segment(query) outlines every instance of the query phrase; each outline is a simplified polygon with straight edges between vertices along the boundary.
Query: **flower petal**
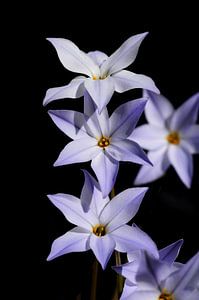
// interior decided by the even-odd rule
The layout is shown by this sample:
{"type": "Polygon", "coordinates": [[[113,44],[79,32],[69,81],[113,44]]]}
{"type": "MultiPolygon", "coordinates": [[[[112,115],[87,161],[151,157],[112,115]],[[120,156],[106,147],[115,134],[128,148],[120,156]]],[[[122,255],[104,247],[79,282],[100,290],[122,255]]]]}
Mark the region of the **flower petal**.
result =
{"type": "Polygon", "coordinates": [[[165,127],[165,122],[172,114],[174,110],[173,107],[169,101],[162,95],[158,95],[155,93],[148,91],[145,90],[142,96],[148,98],[149,101],[147,103],[145,109],[145,115],[148,122],[153,125],[159,127],[165,127]]]}
{"type": "Polygon", "coordinates": [[[194,95],[180,106],[174,113],[170,121],[169,125],[171,130],[179,130],[183,128],[189,127],[192,124],[196,122],[198,114],[199,106],[199,93],[197,93],[194,95]]]}
{"type": "Polygon", "coordinates": [[[88,135],[84,126],[85,122],[85,119],[83,114],[79,112],[68,110],[49,110],[48,112],[51,118],[58,128],[68,136],[73,139],[77,139],[85,137],[86,137],[87,139],[88,135]]]}
{"type": "Polygon", "coordinates": [[[153,165],[154,166],[148,166],[146,165],[141,167],[134,182],[135,185],[145,184],[149,182],[151,182],[163,176],[170,164],[167,153],[167,146],[160,148],[156,150],[150,151],[148,153],[148,158],[149,158],[153,165]]]}
{"type": "Polygon", "coordinates": [[[116,242],[116,250],[120,252],[128,252],[128,253],[139,250],[145,250],[152,254],[153,254],[154,258],[159,256],[158,251],[156,245],[153,241],[145,232],[140,229],[134,224],[132,226],[124,225],[118,228],[111,233],[111,235],[114,239],[116,242]]]}
{"type": "Polygon", "coordinates": [[[144,110],[147,101],[143,98],[135,100],[133,100],[119,106],[112,114],[110,118],[110,135],[113,137],[120,137],[123,139],[127,137],[131,134],[135,127],[140,117],[144,110]]]}
{"type": "Polygon", "coordinates": [[[75,227],[75,228],[69,231],[65,234],[55,240],[52,245],[51,251],[47,259],[49,261],[55,258],[68,253],[75,252],[81,252],[89,250],[89,244],[88,242],[90,234],[89,232],[79,227],[75,227]]]}
{"type": "Polygon", "coordinates": [[[106,74],[110,75],[125,68],[131,64],[132,64],[135,59],[137,55],[140,44],[148,33],[146,32],[147,33],[138,34],[131,37],[124,42],[101,66],[101,74],[107,75],[106,74]]]}
{"type": "Polygon", "coordinates": [[[192,126],[188,127],[181,132],[180,131],[181,139],[182,137],[181,143],[186,143],[186,145],[183,144],[189,151],[192,154],[199,153],[199,125],[190,125],[192,126]]]}
{"type": "Polygon", "coordinates": [[[89,58],[90,56],[94,62],[100,67],[104,61],[106,61],[108,58],[108,56],[103,52],[96,50],[98,51],[90,51],[88,54],[89,58]]]}
{"type": "Polygon", "coordinates": [[[129,300],[127,299],[131,300],[131,295],[136,291],[137,287],[134,285],[130,285],[126,283],[127,280],[126,280],[122,291],[122,296],[121,294],[120,300],[129,300]]]}
{"type": "Polygon", "coordinates": [[[137,289],[137,291],[133,291],[133,292],[129,297],[125,297],[125,299],[121,294],[121,296],[120,300],[154,300],[158,299],[159,295],[160,297],[160,292],[159,294],[158,290],[154,289],[153,291],[149,290],[144,291],[142,290],[138,291],[137,289]]]}
{"type": "Polygon", "coordinates": [[[149,150],[155,150],[159,148],[168,144],[168,143],[165,137],[169,134],[168,130],[165,128],[156,127],[156,126],[149,124],[145,124],[136,128],[128,138],[133,141],[137,143],[143,148],[149,150]]]}
{"type": "Polygon", "coordinates": [[[180,146],[170,145],[168,151],[168,156],[171,164],[174,168],[182,181],[186,186],[188,188],[190,188],[193,174],[193,160],[191,155],[188,151],[181,147],[180,146]]]}
{"type": "Polygon", "coordinates": [[[95,80],[88,78],[85,82],[85,87],[88,92],[96,104],[98,108],[99,112],[101,112],[103,108],[107,105],[111,98],[114,92],[114,83],[112,78],[111,77],[107,77],[107,78],[101,80],[99,79],[95,80]]]}
{"type": "Polygon", "coordinates": [[[151,165],[151,163],[144,151],[142,150],[138,144],[132,141],[125,139],[127,140],[116,139],[112,139],[109,147],[107,147],[107,152],[115,159],[119,161],[129,161],[134,163],[141,164],[151,165]]]}
{"type": "Polygon", "coordinates": [[[43,105],[45,106],[46,105],[54,100],[56,100],[66,98],[77,98],[82,97],[85,89],[84,86],[84,82],[86,78],[87,77],[79,76],[78,77],[74,78],[68,85],[60,87],[51,88],[47,90],[45,97],[43,101],[43,105]]]}
{"type": "Polygon", "coordinates": [[[91,166],[95,173],[98,179],[102,193],[103,197],[107,197],[107,196],[111,191],[114,185],[118,171],[119,167],[119,162],[115,160],[105,151],[102,150],[92,161],[91,166]]]}
{"type": "Polygon", "coordinates": [[[89,138],[84,138],[72,141],[73,142],[68,143],[65,147],[61,152],[58,158],[54,164],[54,166],[58,166],[70,164],[75,163],[90,161],[91,160],[98,155],[101,151],[100,147],[97,146],[97,142],[95,138],[87,137],[89,138]]]}
{"type": "Polygon", "coordinates": [[[149,188],[129,188],[115,196],[104,208],[101,213],[100,218],[101,223],[107,225],[107,230],[110,232],[121,226],[125,224],[133,218],[136,214],[142,201],[145,194],[148,189],[149,188]]]}
{"type": "Polygon", "coordinates": [[[160,250],[159,249],[159,254],[160,260],[164,261],[170,264],[172,264],[174,262],[178,255],[181,247],[183,243],[183,239],[181,239],[177,241],[164,248],[160,250]]]}
{"type": "Polygon", "coordinates": [[[91,211],[87,212],[84,212],[82,208],[81,201],[77,197],[67,194],[56,194],[52,195],[48,195],[48,197],[53,204],[62,212],[67,220],[73,224],[84,228],[91,231],[92,225],[97,223],[98,219],[91,211]]]}
{"type": "Polygon", "coordinates": [[[122,70],[112,75],[113,80],[114,78],[115,89],[117,92],[122,93],[129,90],[137,88],[140,88],[149,90],[159,94],[160,92],[156,86],[155,85],[154,81],[149,77],[141,74],[137,74],[126,70],[122,70]]]}
{"type": "Polygon", "coordinates": [[[90,238],[90,247],[94,253],[97,259],[100,263],[103,269],[105,269],[108,262],[114,250],[115,246],[115,242],[108,234],[104,236],[100,237],[99,237],[94,234],[92,234],[90,238]]]}
{"type": "Polygon", "coordinates": [[[55,48],[57,52],[59,58],[64,67],[69,70],[73,72],[81,73],[90,76],[94,75],[99,74],[99,68],[91,58],[85,53],[78,48],[74,43],[69,40],[60,38],[48,38],[47,40],[51,42],[55,48]]]}

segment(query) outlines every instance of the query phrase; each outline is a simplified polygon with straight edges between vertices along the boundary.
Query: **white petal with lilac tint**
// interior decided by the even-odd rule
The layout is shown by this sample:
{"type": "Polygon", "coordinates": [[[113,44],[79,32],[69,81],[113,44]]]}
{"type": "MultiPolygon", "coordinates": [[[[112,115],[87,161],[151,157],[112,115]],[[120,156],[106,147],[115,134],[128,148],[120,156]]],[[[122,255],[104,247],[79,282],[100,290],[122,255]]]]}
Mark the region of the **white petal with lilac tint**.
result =
{"type": "Polygon", "coordinates": [[[147,101],[143,98],[140,99],[134,100],[133,100],[119,106],[112,114],[110,118],[110,134],[113,138],[115,136],[120,137],[123,139],[127,137],[131,134],[135,127],[140,117],[144,110],[147,101]]]}
{"type": "Polygon", "coordinates": [[[137,55],[140,44],[148,33],[146,32],[147,33],[138,34],[131,37],[124,42],[101,66],[101,74],[104,75],[109,75],[121,70],[132,64],[135,59],[137,55]]]}
{"type": "Polygon", "coordinates": [[[106,151],[100,149],[100,153],[94,158],[93,159],[91,163],[91,166],[97,177],[99,182],[103,197],[107,197],[107,196],[111,191],[114,185],[118,171],[119,167],[119,165],[118,161],[114,160],[106,151]]]}
{"type": "Polygon", "coordinates": [[[98,221],[98,219],[95,214],[90,211],[87,213],[84,212],[81,203],[80,199],[74,196],[66,194],[55,194],[53,195],[48,195],[48,197],[53,204],[62,212],[67,220],[73,224],[84,228],[88,230],[91,230],[92,226],[92,224],[96,224],[98,221]]]}
{"type": "Polygon", "coordinates": [[[89,245],[88,240],[89,242],[90,233],[84,229],[79,227],[75,227],[75,228],[69,231],[65,234],[55,240],[52,245],[51,251],[47,259],[49,261],[55,258],[68,253],[73,252],[81,252],[89,250],[89,245]]]}
{"type": "Polygon", "coordinates": [[[121,300],[158,300],[158,298],[160,294],[155,288],[153,291],[149,290],[144,291],[140,290],[142,291],[136,291],[132,293],[129,297],[125,297],[125,299],[122,295],[120,299],[121,300]]]}
{"type": "Polygon", "coordinates": [[[142,96],[148,98],[148,101],[145,108],[145,114],[146,118],[149,123],[158,127],[165,127],[165,122],[172,114],[174,110],[173,107],[167,98],[166,98],[162,95],[157,95],[157,94],[150,91],[145,90],[142,96]]]}
{"type": "Polygon", "coordinates": [[[129,90],[137,88],[141,88],[146,89],[152,91],[156,93],[160,93],[160,92],[155,85],[154,81],[149,77],[145,75],[139,74],[134,73],[126,70],[122,70],[112,75],[112,79],[113,77],[114,79],[115,88],[116,92],[122,93],[129,90]]]}
{"type": "Polygon", "coordinates": [[[115,241],[108,235],[104,235],[106,236],[99,237],[94,234],[93,233],[90,237],[90,247],[94,253],[97,259],[100,263],[103,269],[105,269],[108,262],[115,248],[115,241]]]}
{"type": "Polygon", "coordinates": [[[167,129],[165,128],[156,127],[156,126],[148,124],[144,124],[136,128],[135,129],[129,137],[130,140],[134,141],[139,144],[142,148],[149,150],[155,150],[163,146],[166,146],[168,143],[166,139],[166,137],[169,133],[167,129]]]}
{"type": "Polygon", "coordinates": [[[73,142],[68,143],[65,147],[61,152],[58,158],[54,164],[54,166],[58,166],[75,163],[89,161],[96,157],[102,150],[97,146],[97,142],[95,138],[87,137],[89,138],[84,138],[72,141],[73,142]]]}
{"type": "Polygon", "coordinates": [[[183,128],[189,127],[192,124],[196,122],[198,114],[199,106],[199,93],[198,93],[194,95],[180,106],[174,113],[170,121],[169,125],[171,130],[179,130],[183,128]]]}
{"type": "Polygon", "coordinates": [[[119,161],[129,161],[134,163],[147,165],[151,165],[151,163],[147,156],[140,146],[136,143],[132,141],[126,139],[126,140],[115,139],[111,139],[111,143],[109,147],[107,147],[107,152],[115,159],[119,161]]]}
{"type": "Polygon", "coordinates": [[[191,187],[191,183],[193,174],[193,160],[191,154],[186,150],[179,146],[171,145],[170,144],[168,151],[168,156],[171,164],[174,168],[182,181],[189,189],[191,187]]]}
{"type": "Polygon", "coordinates": [[[152,240],[147,234],[140,230],[138,231],[141,231],[141,235],[139,232],[139,238],[133,229],[133,228],[127,225],[123,225],[109,234],[113,237],[116,242],[116,250],[120,252],[130,252],[138,250],[143,249],[153,254],[154,253],[157,257],[157,249],[155,244],[152,240]]]}
{"type": "Polygon", "coordinates": [[[185,147],[188,149],[191,154],[199,153],[199,125],[190,125],[192,126],[188,127],[182,131],[180,132],[181,136],[181,143],[186,143],[185,147]]]}
{"type": "Polygon", "coordinates": [[[47,90],[43,103],[44,106],[51,102],[51,101],[66,98],[77,98],[82,97],[85,89],[84,86],[84,82],[86,78],[87,77],[79,76],[75,78],[68,84],[68,85],[60,87],[51,88],[47,90]]]}
{"type": "Polygon", "coordinates": [[[90,51],[88,54],[89,58],[90,56],[94,62],[100,67],[104,61],[106,61],[108,58],[108,56],[104,53],[100,51],[96,50],[97,51],[90,51]]]}
{"type": "Polygon", "coordinates": [[[137,287],[135,285],[131,285],[127,284],[127,280],[126,280],[123,288],[122,295],[121,294],[120,300],[124,300],[131,299],[131,294],[136,291],[137,287]]]}
{"type": "Polygon", "coordinates": [[[183,239],[181,239],[177,241],[160,250],[159,251],[159,256],[160,260],[164,261],[170,264],[174,263],[174,262],[178,255],[181,247],[183,243],[183,239]]]}
{"type": "Polygon", "coordinates": [[[99,79],[95,80],[88,78],[85,82],[85,87],[88,92],[98,107],[100,113],[102,110],[107,104],[110,100],[114,92],[114,83],[113,79],[110,76],[104,79],[99,79]]]}
{"type": "Polygon", "coordinates": [[[148,157],[151,162],[152,162],[153,166],[146,166],[146,165],[141,167],[134,182],[135,185],[145,184],[153,181],[163,176],[170,164],[168,157],[167,150],[167,146],[160,148],[156,150],[150,151],[148,153],[148,157]]]}
{"type": "Polygon", "coordinates": [[[85,182],[82,190],[80,198],[81,200],[82,206],[84,210],[84,211],[88,211],[89,208],[92,212],[98,216],[99,216],[102,210],[105,206],[110,200],[109,197],[103,198],[102,199],[102,194],[100,190],[99,183],[85,170],[83,170],[85,178],[85,182]]]}
{"type": "Polygon", "coordinates": [[[145,194],[148,189],[149,188],[130,188],[126,190],[115,196],[109,203],[102,211],[100,216],[100,220],[102,223],[107,225],[107,230],[110,232],[121,226],[125,224],[133,218],[137,212],[145,194]]]}
{"type": "Polygon", "coordinates": [[[58,128],[68,136],[73,139],[77,139],[85,137],[86,137],[87,139],[88,135],[84,126],[85,122],[85,118],[83,114],[79,112],[68,110],[49,110],[48,112],[51,118],[58,128]]]}
{"type": "Polygon", "coordinates": [[[57,52],[59,58],[64,67],[69,70],[73,72],[81,73],[90,76],[99,74],[99,68],[95,62],[85,53],[78,48],[74,43],[69,40],[61,38],[48,38],[47,40],[51,42],[55,48],[57,52]]]}

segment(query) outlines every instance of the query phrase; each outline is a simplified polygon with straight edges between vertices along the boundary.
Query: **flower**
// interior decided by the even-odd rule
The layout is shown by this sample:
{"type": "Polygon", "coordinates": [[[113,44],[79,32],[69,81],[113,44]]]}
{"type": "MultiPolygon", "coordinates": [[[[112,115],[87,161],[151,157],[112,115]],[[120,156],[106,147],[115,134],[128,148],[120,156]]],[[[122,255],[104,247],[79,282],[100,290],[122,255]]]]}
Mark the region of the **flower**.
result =
{"type": "Polygon", "coordinates": [[[199,281],[199,252],[194,256],[184,265],[178,265],[177,263],[169,264],[165,261],[157,258],[145,251],[137,251],[137,260],[114,268],[118,272],[128,279],[121,297],[120,300],[194,300],[198,299],[199,295],[198,285],[199,281]]]}
{"type": "Polygon", "coordinates": [[[93,177],[88,172],[84,171],[85,181],[80,198],[67,194],[63,194],[47,195],[51,201],[64,215],[68,221],[77,226],[60,237],[53,242],[50,254],[46,260],[51,260],[59,256],[72,252],[81,252],[91,249],[104,270],[110,257],[114,249],[121,252],[126,252],[132,250],[145,249],[157,256],[157,251],[156,246],[152,240],[144,232],[137,228],[126,225],[129,220],[134,217],[138,210],[144,196],[148,188],[130,188],[122,192],[116,196],[110,201],[109,197],[103,198],[99,185],[93,177]]]}
{"type": "Polygon", "coordinates": [[[127,40],[109,57],[105,53],[98,51],[89,52],[87,54],[79,49],[74,43],[69,40],[60,38],[47,38],[52,43],[56,50],[59,58],[65,68],[73,72],[86,75],[89,77],[81,76],[75,77],[68,85],[49,89],[46,94],[43,103],[45,105],[54,100],[65,98],[77,98],[81,97],[86,89],[94,100],[100,112],[107,104],[110,100],[114,92],[114,90],[120,93],[135,88],[144,88],[159,93],[159,91],[152,80],[148,76],[133,73],[123,69],[129,66],[135,60],[140,44],[147,34],[148,33],[143,33],[131,37],[127,40]]]}
{"type": "Polygon", "coordinates": [[[119,166],[119,161],[128,161],[140,164],[149,164],[149,160],[144,152],[138,144],[128,139],[143,111],[146,103],[146,99],[141,99],[130,101],[118,107],[109,118],[108,113],[106,108],[104,108],[100,115],[96,107],[96,106],[87,92],[85,94],[85,105],[84,114],[78,112],[67,110],[50,110],[49,114],[56,125],[67,135],[74,140],[67,144],[60,154],[54,165],[58,166],[81,162],[91,161],[92,159],[91,166],[97,177],[104,197],[106,197],[110,192],[115,182],[119,166]]]}
{"type": "Polygon", "coordinates": [[[128,138],[131,139],[138,143],[145,149],[149,150],[148,155],[149,158],[153,164],[153,167],[147,166],[142,166],[135,180],[135,184],[141,184],[153,181],[162,176],[166,171],[170,165],[172,165],[182,181],[190,189],[193,172],[193,167],[192,154],[199,153],[199,125],[194,124],[196,123],[199,106],[199,93],[197,93],[185,102],[176,110],[174,110],[172,105],[164,96],[155,94],[151,92],[145,91],[144,94],[149,99],[145,108],[145,115],[149,123],[136,128],[128,138]]]}

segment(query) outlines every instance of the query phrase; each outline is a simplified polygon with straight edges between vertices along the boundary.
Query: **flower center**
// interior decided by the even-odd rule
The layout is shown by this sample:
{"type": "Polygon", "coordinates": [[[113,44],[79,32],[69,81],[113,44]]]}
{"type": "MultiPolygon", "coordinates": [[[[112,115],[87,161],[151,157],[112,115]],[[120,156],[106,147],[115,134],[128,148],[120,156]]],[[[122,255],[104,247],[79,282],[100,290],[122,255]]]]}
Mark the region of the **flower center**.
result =
{"type": "Polygon", "coordinates": [[[107,76],[106,75],[102,76],[98,76],[94,74],[93,76],[92,74],[92,79],[95,80],[102,80],[106,78],[107,76]]]}
{"type": "Polygon", "coordinates": [[[93,232],[96,236],[100,237],[105,235],[106,234],[106,230],[104,225],[100,224],[98,224],[93,227],[93,232]]]}
{"type": "Polygon", "coordinates": [[[180,143],[180,137],[178,132],[172,131],[174,132],[169,132],[171,133],[167,135],[166,138],[169,143],[177,145],[180,143]]]}
{"type": "Polygon", "coordinates": [[[161,294],[158,299],[159,300],[174,300],[174,298],[172,294],[167,292],[166,288],[165,290],[164,288],[161,294]]]}
{"type": "Polygon", "coordinates": [[[98,142],[98,146],[102,148],[104,148],[110,145],[110,139],[106,137],[102,136],[98,142]]]}

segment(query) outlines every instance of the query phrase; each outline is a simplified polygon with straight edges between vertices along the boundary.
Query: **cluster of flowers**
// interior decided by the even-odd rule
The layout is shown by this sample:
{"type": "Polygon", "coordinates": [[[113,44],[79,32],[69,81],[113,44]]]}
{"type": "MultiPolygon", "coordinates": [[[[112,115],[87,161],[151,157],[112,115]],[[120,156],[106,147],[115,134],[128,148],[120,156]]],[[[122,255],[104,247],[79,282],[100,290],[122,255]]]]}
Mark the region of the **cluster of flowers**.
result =
{"type": "Polygon", "coordinates": [[[160,94],[152,79],[144,75],[133,73],[123,69],[129,66],[135,59],[140,45],[147,33],[143,33],[131,37],[127,40],[109,57],[104,53],[99,51],[85,53],[69,40],[57,38],[48,39],[56,49],[59,59],[66,69],[86,76],[75,77],[68,85],[49,89],[46,94],[44,101],[44,105],[61,98],[78,98],[84,96],[84,113],[70,110],[50,110],[49,115],[60,130],[72,139],[61,152],[54,165],[57,166],[90,161],[97,180],[87,171],[83,169],[85,180],[80,198],[67,194],[48,195],[50,200],[64,215],[68,221],[77,226],[54,241],[47,260],[51,260],[66,253],[92,250],[104,270],[114,250],[127,254],[128,263],[113,268],[119,273],[126,278],[121,299],[144,300],[193,300],[199,299],[199,252],[184,265],[175,261],[182,243],[182,239],[159,251],[152,239],[135,224],[131,226],[126,224],[136,215],[148,187],[129,188],[110,199],[109,194],[113,190],[119,167],[119,161],[128,161],[142,165],[140,170],[135,180],[136,185],[152,181],[162,176],[171,164],[174,167],[181,180],[189,188],[191,184],[193,169],[192,153],[199,153],[199,127],[196,123],[199,106],[199,93],[195,94],[176,110],[168,100],[160,94]],[[144,89],[143,98],[130,101],[119,106],[109,118],[107,106],[115,90],[120,93],[135,88],[140,88],[144,89]],[[135,128],[143,110],[149,123],[135,128]],[[148,155],[141,148],[149,150],[148,155]]]}

